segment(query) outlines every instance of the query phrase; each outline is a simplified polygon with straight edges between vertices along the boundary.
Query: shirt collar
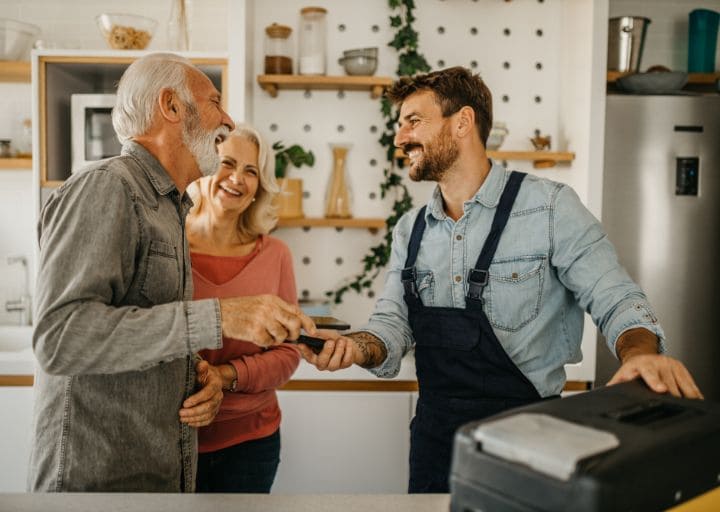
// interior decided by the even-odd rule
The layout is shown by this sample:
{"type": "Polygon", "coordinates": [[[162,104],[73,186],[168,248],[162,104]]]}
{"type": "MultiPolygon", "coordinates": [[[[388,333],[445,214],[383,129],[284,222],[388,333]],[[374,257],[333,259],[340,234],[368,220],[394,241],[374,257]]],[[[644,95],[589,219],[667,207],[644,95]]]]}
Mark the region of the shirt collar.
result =
{"type": "Polygon", "coordinates": [[[121,154],[134,157],[140,164],[148,179],[159,195],[167,195],[177,188],[174,182],[163,166],[160,163],[143,145],[131,140],[124,142],[121,154]]]}
{"type": "MultiPolygon", "coordinates": [[[[158,195],[165,196],[178,196],[178,190],[175,183],[160,162],[143,146],[135,141],[129,140],[124,143],[121,154],[133,157],[140,165],[158,195]]],[[[193,203],[186,191],[179,200],[184,214],[192,208],[193,203]]]]}
{"type": "Polygon", "coordinates": [[[505,168],[501,165],[491,161],[491,168],[486,178],[480,188],[475,195],[473,200],[489,208],[493,208],[497,206],[505,186],[505,168]]]}
{"type": "MultiPolygon", "coordinates": [[[[498,204],[505,185],[505,168],[501,165],[496,163],[491,160],[491,168],[483,183],[473,197],[467,202],[475,202],[489,208],[494,208],[498,204]]],[[[436,186],[430,199],[425,214],[427,222],[431,217],[439,221],[448,218],[444,211],[443,202],[440,187],[436,186]]]]}

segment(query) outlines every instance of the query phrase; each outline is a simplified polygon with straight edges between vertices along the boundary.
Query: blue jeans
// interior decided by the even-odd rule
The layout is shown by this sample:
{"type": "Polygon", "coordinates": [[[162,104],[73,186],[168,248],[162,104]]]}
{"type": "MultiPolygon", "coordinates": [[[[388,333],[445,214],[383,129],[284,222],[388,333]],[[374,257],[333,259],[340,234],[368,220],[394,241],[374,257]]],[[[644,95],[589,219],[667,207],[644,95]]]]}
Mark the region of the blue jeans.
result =
{"type": "Polygon", "coordinates": [[[268,437],[248,441],[213,452],[199,454],[196,492],[203,493],[269,493],[275,477],[279,463],[280,445],[280,433],[279,429],[268,437]]]}

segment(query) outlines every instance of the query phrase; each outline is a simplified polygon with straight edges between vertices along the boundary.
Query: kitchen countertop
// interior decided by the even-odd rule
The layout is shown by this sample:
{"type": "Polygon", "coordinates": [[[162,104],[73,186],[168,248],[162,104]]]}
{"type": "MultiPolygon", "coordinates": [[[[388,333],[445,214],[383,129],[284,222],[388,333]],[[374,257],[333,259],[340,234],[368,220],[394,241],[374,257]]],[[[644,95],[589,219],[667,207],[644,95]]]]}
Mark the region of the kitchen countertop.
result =
{"type": "MultiPolygon", "coordinates": [[[[448,512],[450,503],[450,494],[420,494],[406,495],[369,494],[273,495],[243,494],[158,494],[136,493],[66,493],[0,494],[0,510],[11,510],[15,512],[95,512],[99,510],[106,512],[215,512],[225,510],[241,510],[245,512],[356,512],[390,511],[397,512],[448,512]]],[[[720,487],[669,510],[668,512],[703,512],[720,509],[720,487]]]]}
{"type": "Polygon", "coordinates": [[[382,511],[405,512],[445,512],[449,510],[450,496],[446,494],[425,495],[375,495],[371,494],[355,495],[264,495],[242,494],[179,494],[77,493],[36,493],[32,494],[0,494],[0,509],[18,512],[95,512],[99,510],[106,512],[196,512],[230,510],[249,512],[361,512],[382,511]]]}
{"type": "MultiPolygon", "coordinates": [[[[320,371],[312,365],[303,360],[293,375],[292,380],[380,380],[376,376],[365,369],[354,365],[348,368],[334,372],[320,371]]],[[[387,381],[416,381],[414,354],[411,352],[403,358],[400,370],[397,376],[392,379],[381,379],[387,381]]]]}
{"type": "MultiPolygon", "coordinates": [[[[394,381],[416,381],[414,358],[412,354],[408,354],[403,360],[399,374],[394,379],[379,379],[365,369],[355,366],[334,372],[322,371],[317,370],[314,366],[302,360],[291,380],[296,381],[383,381],[387,382],[394,381]]],[[[0,376],[23,376],[30,377],[34,375],[36,361],[30,345],[31,327],[23,328],[11,328],[5,327],[5,332],[0,330],[0,335],[4,334],[15,337],[28,335],[27,346],[21,347],[19,343],[14,341],[11,346],[5,347],[0,343],[0,376]]]]}

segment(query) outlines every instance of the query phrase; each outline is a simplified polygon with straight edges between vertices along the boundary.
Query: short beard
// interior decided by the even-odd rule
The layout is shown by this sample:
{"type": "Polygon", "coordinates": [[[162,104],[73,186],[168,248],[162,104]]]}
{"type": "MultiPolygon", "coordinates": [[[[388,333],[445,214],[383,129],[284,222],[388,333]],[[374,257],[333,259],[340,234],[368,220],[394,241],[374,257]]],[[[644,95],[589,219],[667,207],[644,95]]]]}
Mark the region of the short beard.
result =
{"type": "Polygon", "coordinates": [[[201,121],[197,108],[191,103],[185,104],[188,115],[183,124],[183,128],[182,132],[183,140],[188,149],[193,156],[200,171],[205,177],[214,174],[220,166],[220,157],[216,148],[216,140],[218,135],[224,134],[226,139],[228,135],[228,130],[224,125],[214,131],[207,131],[202,128],[201,121]]]}
{"type": "MultiPolygon", "coordinates": [[[[424,150],[420,161],[414,171],[409,173],[409,176],[412,181],[430,181],[439,182],[446,173],[449,168],[456,162],[459,156],[459,148],[457,143],[452,137],[449,126],[445,126],[436,141],[424,145],[424,150]]],[[[406,144],[405,149],[407,151],[417,144],[406,144]]]]}

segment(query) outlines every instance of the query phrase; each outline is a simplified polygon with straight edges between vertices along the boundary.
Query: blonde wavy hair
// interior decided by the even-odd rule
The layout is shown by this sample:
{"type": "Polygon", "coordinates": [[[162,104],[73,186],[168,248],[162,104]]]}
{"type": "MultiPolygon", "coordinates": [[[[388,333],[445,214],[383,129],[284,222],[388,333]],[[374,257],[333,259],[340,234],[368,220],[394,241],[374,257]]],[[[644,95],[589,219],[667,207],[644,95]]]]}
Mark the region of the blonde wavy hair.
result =
{"type": "MultiPolygon", "coordinates": [[[[238,217],[237,228],[241,238],[253,239],[262,234],[268,234],[276,225],[278,220],[277,207],[273,202],[280,189],[275,176],[275,155],[273,150],[259,132],[252,126],[248,124],[239,124],[228,137],[240,137],[256,145],[258,153],[259,182],[254,202],[238,217]]],[[[187,191],[194,203],[194,207],[190,210],[190,214],[196,214],[202,211],[204,201],[209,195],[212,176],[207,176],[199,179],[190,186],[187,191]]]]}

